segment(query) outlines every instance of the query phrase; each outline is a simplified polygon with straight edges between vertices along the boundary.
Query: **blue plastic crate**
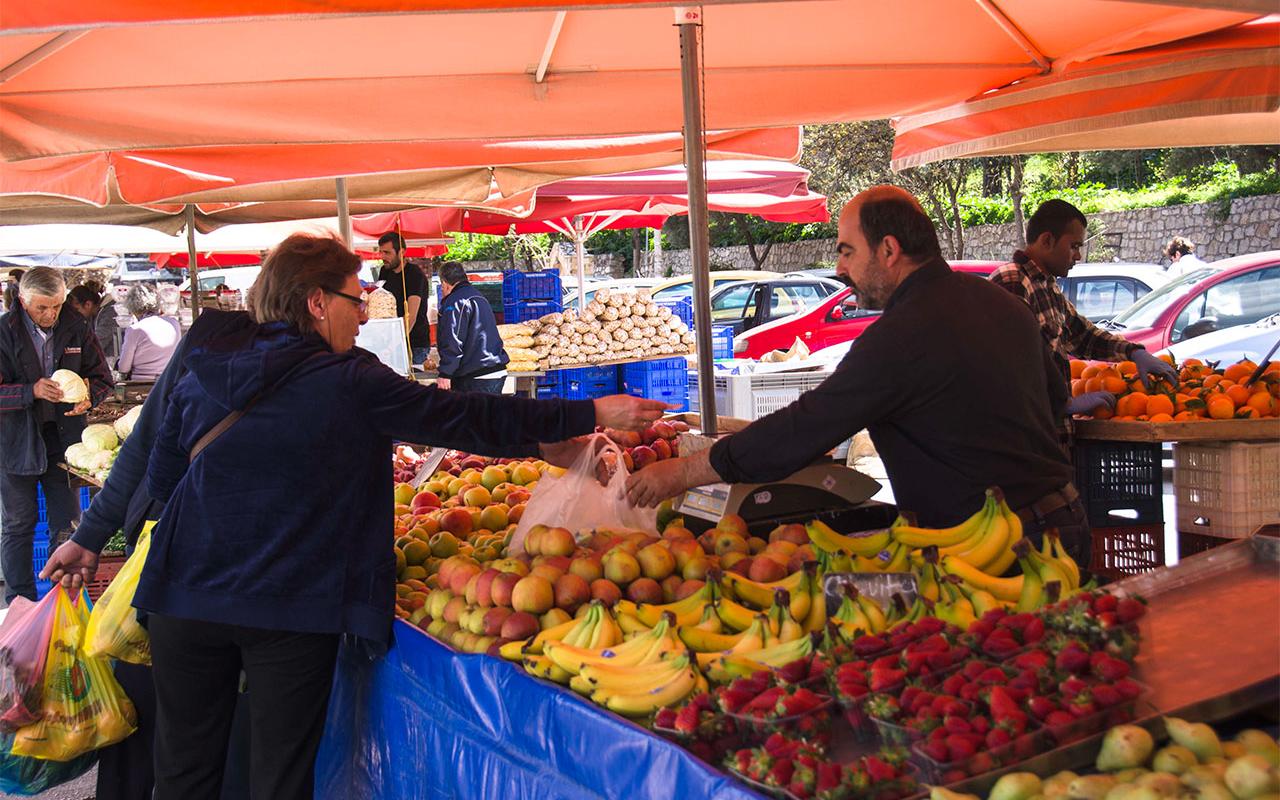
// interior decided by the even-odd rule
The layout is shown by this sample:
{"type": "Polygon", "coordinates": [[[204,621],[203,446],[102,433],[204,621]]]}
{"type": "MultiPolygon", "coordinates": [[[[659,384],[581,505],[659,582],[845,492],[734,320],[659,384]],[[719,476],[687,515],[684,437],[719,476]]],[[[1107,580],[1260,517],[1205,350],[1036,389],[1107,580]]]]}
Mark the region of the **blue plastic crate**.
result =
{"type": "MultiPolygon", "coordinates": [[[[46,500],[41,486],[37,483],[37,525],[45,524],[47,527],[48,517],[46,500]]],[[[89,508],[92,497],[90,487],[80,487],[79,493],[80,511],[85,511],[89,508]]]]}
{"type": "Polygon", "coordinates": [[[669,412],[684,411],[688,410],[688,384],[681,386],[670,386],[654,387],[645,392],[627,386],[626,393],[636,396],[644,397],[648,399],[658,400],[670,404],[669,412]]]}
{"type": "Polygon", "coordinates": [[[592,399],[618,393],[618,369],[614,366],[608,367],[586,367],[560,371],[561,379],[561,397],[568,399],[592,399]]]}
{"type": "Polygon", "coordinates": [[[502,298],[504,304],[528,300],[561,300],[563,293],[561,278],[558,270],[545,270],[541,272],[524,272],[516,270],[505,270],[503,274],[502,298]]]}
{"type": "Polygon", "coordinates": [[[732,326],[726,325],[713,325],[712,330],[712,341],[713,359],[717,360],[724,359],[732,359],[734,355],[734,335],[732,326]]]}
{"type": "Polygon", "coordinates": [[[535,387],[535,395],[536,399],[551,399],[560,397],[561,393],[562,383],[559,372],[536,378],[535,387]]]}
{"type": "MultiPolygon", "coordinates": [[[[50,555],[51,547],[46,528],[43,536],[38,532],[33,541],[33,574],[38,576],[46,564],[50,555]]],[[[37,576],[36,582],[36,588],[37,598],[42,597],[52,589],[52,581],[46,580],[40,580],[37,576]]]]}
{"type": "Polygon", "coordinates": [[[563,306],[560,300],[533,301],[526,300],[513,303],[504,303],[503,307],[504,313],[504,322],[508,324],[516,323],[538,318],[545,315],[561,311],[563,306]]]}
{"type": "Polygon", "coordinates": [[[671,358],[623,365],[622,376],[623,390],[632,395],[649,398],[660,399],[656,396],[659,391],[682,390],[687,394],[688,376],[688,364],[684,358],[671,358]]]}
{"type": "Polygon", "coordinates": [[[671,310],[672,315],[682,320],[688,328],[693,329],[694,325],[694,315],[692,301],[691,297],[687,297],[676,300],[662,300],[658,301],[658,305],[667,307],[671,310]]]}

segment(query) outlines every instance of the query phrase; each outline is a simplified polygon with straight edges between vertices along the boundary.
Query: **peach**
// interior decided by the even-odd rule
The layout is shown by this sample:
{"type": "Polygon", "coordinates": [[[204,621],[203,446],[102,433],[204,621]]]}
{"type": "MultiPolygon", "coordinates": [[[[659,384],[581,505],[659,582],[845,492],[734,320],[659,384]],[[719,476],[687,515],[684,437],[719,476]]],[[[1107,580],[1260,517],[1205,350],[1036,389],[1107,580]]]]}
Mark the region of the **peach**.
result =
{"type": "Polygon", "coordinates": [[[629,452],[635,465],[635,469],[639,470],[658,461],[658,455],[652,447],[645,445],[633,447],[629,452]]]}
{"type": "Polygon", "coordinates": [[[641,571],[640,565],[635,556],[620,547],[616,547],[605,554],[603,561],[604,573],[607,579],[619,585],[628,584],[640,577],[641,571]]]}
{"type": "Polygon", "coordinates": [[[546,525],[540,524],[535,524],[529,528],[525,536],[523,544],[525,553],[532,556],[536,556],[541,554],[541,546],[542,538],[549,529],[546,525]]]}
{"type": "Polygon", "coordinates": [[[457,624],[461,615],[467,608],[466,599],[461,596],[454,596],[448,602],[443,609],[442,616],[445,621],[449,623],[457,624]]]}
{"type": "Polygon", "coordinates": [[[645,547],[637,554],[636,558],[644,575],[656,581],[660,581],[671,575],[676,570],[676,562],[670,551],[663,544],[655,543],[645,547]]]}
{"type": "Polygon", "coordinates": [[[457,565],[452,571],[449,578],[448,587],[455,595],[465,595],[467,585],[473,576],[478,575],[481,569],[478,565],[470,562],[457,565]]]}
{"type": "Polygon", "coordinates": [[[676,438],[677,432],[670,422],[663,420],[658,420],[653,423],[651,427],[655,435],[660,439],[667,440],[676,438]]]}
{"type": "Polygon", "coordinates": [[[664,528],[662,534],[662,538],[668,540],[672,541],[681,539],[694,540],[695,538],[694,534],[686,528],[681,525],[673,523],[664,528]]]}
{"type": "Polygon", "coordinates": [[[692,580],[704,580],[711,567],[711,563],[709,559],[701,555],[687,561],[681,572],[682,577],[687,581],[692,580]]]}
{"type": "Polygon", "coordinates": [[[504,626],[507,619],[514,613],[511,609],[503,607],[490,608],[484,615],[482,633],[488,636],[499,636],[504,626]]]}
{"type": "Polygon", "coordinates": [[[509,524],[513,525],[520,522],[526,507],[525,502],[520,502],[512,505],[507,515],[509,524]]]}
{"type": "Polygon", "coordinates": [[[603,578],[592,581],[590,585],[591,591],[592,599],[601,601],[607,606],[613,606],[616,602],[622,598],[622,592],[616,584],[609,580],[603,578]]]}
{"type": "Polygon", "coordinates": [[[582,578],[589,583],[603,577],[603,567],[599,559],[593,555],[585,555],[573,559],[568,568],[569,572],[582,578]]]}
{"type": "Polygon", "coordinates": [[[500,484],[506,483],[509,477],[507,470],[500,466],[489,466],[484,468],[481,475],[481,485],[487,490],[491,491],[500,484]]]}
{"type": "Polygon", "coordinates": [[[476,597],[475,602],[482,607],[488,607],[496,604],[492,601],[492,587],[493,581],[501,574],[497,569],[489,568],[480,574],[476,588],[476,597]]]}
{"type": "Polygon", "coordinates": [[[697,593],[706,584],[701,580],[684,580],[675,593],[675,600],[683,599],[697,593]]]}
{"type": "Polygon", "coordinates": [[[533,573],[518,580],[512,592],[512,607],[517,611],[524,611],[535,614],[540,614],[544,613],[554,606],[554,589],[552,583],[542,576],[533,573]]]}
{"type": "Polygon", "coordinates": [[[553,608],[548,611],[539,617],[539,624],[542,630],[545,630],[567,622],[573,618],[565,610],[558,608],[553,608]]]}
{"type": "Polygon", "coordinates": [[[754,555],[759,553],[765,549],[768,543],[763,539],[758,537],[750,537],[747,541],[749,552],[754,555]]]}
{"type": "Polygon", "coordinates": [[[747,577],[754,581],[762,583],[770,583],[785,578],[787,574],[786,566],[771,558],[761,556],[753,559],[747,574],[747,577]]]}
{"type": "Polygon", "coordinates": [[[722,531],[736,533],[745,540],[749,535],[747,523],[742,517],[736,514],[729,514],[723,516],[716,527],[722,531]]]}
{"type": "Polygon", "coordinates": [[[628,586],[627,593],[628,598],[634,602],[641,603],[659,604],[663,602],[663,592],[661,587],[654,579],[641,577],[635,580],[628,586]]]}
{"type": "Polygon", "coordinates": [[[474,527],[471,513],[467,509],[455,507],[444,511],[440,517],[440,526],[442,530],[447,531],[458,537],[465,537],[471,533],[474,527]]]}
{"type": "Polygon", "coordinates": [[[671,574],[660,582],[663,594],[663,601],[667,603],[672,602],[677,599],[676,593],[684,582],[683,578],[678,574],[671,574]]]}
{"type": "Polygon", "coordinates": [[[656,455],[657,460],[661,460],[670,459],[673,455],[673,450],[669,442],[664,439],[659,438],[652,442],[650,446],[656,455]]]}
{"type": "Polygon", "coordinates": [[[734,552],[746,554],[750,552],[750,548],[747,544],[746,539],[736,533],[722,531],[715,537],[715,554],[722,556],[728,553],[734,552]]]}
{"type": "Polygon", "coordinates": [[[494,578],[490,586],[491,600],[494,606],[510,606],[512,602],[512,597],[515,586],[524,575],[512,572],[503,572],[494,578]]]}
{"type": "Polygon", "coordinates": [[[554,584],[555,605],[568,611],[575,611],[577,607],[591,599],[590,585],[584,578],[572,573],[567,573],[559,577],[554,584]]]}
{"type": "Polygon", "coordinates": [[[810,542],[807,531],[803,525],[796,523],[779,525],[770,532],[769,537],[770,542],[781,541],[794,542],[797,546],[807,544],[810,542]]]}
{"type": "Polygon", "coordinates": [[[703,557],[703,551],[700,545],[692,538],[677,538],[669,542],[668,548],[675,561],[677,569],[683,569],[688,562],[696,557],[703,557]]]}
{"type": "Polygon", "coordinates": [[[481,527],[492,531],[496,531],[504,528],[508,525],[509,519],[509,510],[505,504],[501,503],[497,503],[486,507],[481,511],[480,518],[481,527]]]}
{"type": "Polygon", "coordinates": [[[550,583],[554,584],[565,572],[551,565],[543,563],[533,567],[530,571],[530,575],[534,575],[542,577],[550,583]]]}
{"type": "Polygon", "coordinates": [[[715,544],[716,538],[719,533],[717,529],[713,528],[706,531],[697,538],[698,543],[703,549],[706,554],[715,554],[715,544]]]}
{"type": "Polygon", "coordinates": [[[540,553],[545,555],[560,556],[571,556],[576,547],[576,543],[572,534],[569,530],[561,527],[554,527],[545,532],[540,543],[540,553]]]}
{"type": "Polygon", "coordinates": [[[512,612],[504,621],[499,635],[503,638],[511,640],[526,639],[535,635],[539,632],[540,628],[538,617],[526,612],[512,612]]]}
{"type": "Polygon", "coordinates": [[[553,567],[563,573],[568,571],[572,562],[571,558],[564,556],[543,556],[540,563],[553,567]]]}

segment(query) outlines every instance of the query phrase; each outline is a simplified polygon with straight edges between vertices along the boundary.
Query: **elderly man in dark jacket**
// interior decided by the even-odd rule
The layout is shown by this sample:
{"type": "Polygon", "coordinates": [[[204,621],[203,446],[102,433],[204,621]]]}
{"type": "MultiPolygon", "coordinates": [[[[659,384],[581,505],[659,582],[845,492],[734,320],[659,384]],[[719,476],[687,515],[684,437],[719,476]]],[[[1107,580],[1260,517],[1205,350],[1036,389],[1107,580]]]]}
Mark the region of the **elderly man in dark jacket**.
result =
{"type": "Polygon", "coordinates": [[[437,332],[440,363],[437,384],[438,388],[500,394],[506,376],[505,366],[510,360],[504,349],[493,312],[488,302],[469,282],[464,268],[458,262],[445,262],[439,271],[443,294],[437,332]]]}
{"type": "Polygon", "coordinates": [[[5,577],[7,602],[19,594],[35,601],[36,595],[32,558],[34,530],[37,520],[37,485],[42,488],[46,499],[49,530],[53,535],[69,527],[78,507],[64,471],[57,467],[68,446],[79,441],[85,426],[83,415],[113,392],[114,384],[103,353],[86,319],[66,305],[66,285],[56,270],[40,266],[25,272],[20,283],[18,304],[0,318],[0,568],[5,577]],[[73,404],[63,402],[63,391],[50,377],[57,369],[67,369],[89,380],[89,399],[73,404]]]}

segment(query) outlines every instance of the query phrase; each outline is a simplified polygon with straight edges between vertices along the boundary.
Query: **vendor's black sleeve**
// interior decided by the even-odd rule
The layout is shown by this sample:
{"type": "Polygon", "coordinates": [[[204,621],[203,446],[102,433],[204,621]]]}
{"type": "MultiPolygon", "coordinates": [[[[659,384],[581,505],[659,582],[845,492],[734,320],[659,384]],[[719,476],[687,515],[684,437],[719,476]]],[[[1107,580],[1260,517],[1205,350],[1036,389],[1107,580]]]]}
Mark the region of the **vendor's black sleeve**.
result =
{"type": "Polygon", "coordinates": [[[716,443],[710,451],[710,465],[726,482],[761,482],[781,479],[812,463],[822,455],[867,426],[891,415],[911,390],[914,381],[909,369],[905,367],[902,349],[894,347],[890,337],[876,336],[873,328],[853,345],[832,375],[819,386],[805,393],[795,402],[753,423],[742,431],[716,443]]]}

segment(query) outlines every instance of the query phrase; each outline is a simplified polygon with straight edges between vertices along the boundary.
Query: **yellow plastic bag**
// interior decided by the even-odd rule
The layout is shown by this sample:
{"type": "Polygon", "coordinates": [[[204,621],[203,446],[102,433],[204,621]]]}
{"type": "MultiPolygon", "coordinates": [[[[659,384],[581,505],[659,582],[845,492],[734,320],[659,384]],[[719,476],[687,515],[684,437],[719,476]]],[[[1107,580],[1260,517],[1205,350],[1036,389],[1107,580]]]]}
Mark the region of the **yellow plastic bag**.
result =
{"type": "Polygon", "coordinates": [[[133,664],[151,665],[149,634],[138,622],[136,610],[133,606],[133,599],[149,549],[151,532],[154,522],[148,522],[143,528],[133,552],[102,595],[90,614],[85,634],[83,650],[86,656],[116,658],[133,664]]]}
{"type": "Polygon", "coordinates": [[[136,730],[136,710],[113,676],[108,659],[87,657],[81,651],[81,641],[88,618],[88,598],[84,591],[74,605],[61,586],[55,586],[56,608],[43,679],[43,692],[39,720],[16,731],[10,752],[14,755],[57,761],[66,761],[120,741],[136,730]]]}

